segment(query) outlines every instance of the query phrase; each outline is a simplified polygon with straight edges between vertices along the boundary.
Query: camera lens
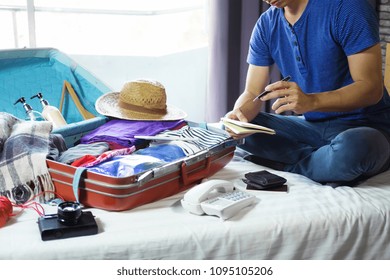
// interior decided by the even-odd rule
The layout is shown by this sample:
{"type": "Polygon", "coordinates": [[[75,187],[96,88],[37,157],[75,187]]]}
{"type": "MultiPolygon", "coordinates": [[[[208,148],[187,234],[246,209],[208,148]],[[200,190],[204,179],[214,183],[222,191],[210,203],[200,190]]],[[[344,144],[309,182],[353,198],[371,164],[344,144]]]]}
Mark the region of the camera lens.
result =
{"type": "Polygon", "coordinates": [[[76,202],[63,202],[58,205],[58,219],[62,224],[67,225],[76,225],[82,213],[80,204],[76,202]]]}

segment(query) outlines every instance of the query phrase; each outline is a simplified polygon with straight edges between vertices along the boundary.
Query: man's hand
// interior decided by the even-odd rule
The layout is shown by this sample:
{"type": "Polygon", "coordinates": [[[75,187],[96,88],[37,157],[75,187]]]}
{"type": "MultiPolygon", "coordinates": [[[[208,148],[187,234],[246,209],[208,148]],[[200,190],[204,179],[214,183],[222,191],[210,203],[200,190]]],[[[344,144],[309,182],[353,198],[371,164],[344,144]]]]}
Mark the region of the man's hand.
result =
{"type": "MultiPolygon", "coordinates": [[[[227,118],[228,118],[245,122],[248,122],[247,118],[245,116],[239,108],[237,108],[229,112],[224,116],[227,118]]],[[[233,139],[239,139],[244,138],[252,134],[254,133],[244,134],[239,134],[241,135],[236,134],[227,127],[225,127],[225,129],[230,135],[233,139]]]]}
{"type": "Polygon", "coordinates": [[[266,100],[276,99],[271,108],[278,114],[288,111],[292,111],[297,114],[302,114],[307,112],[311,110],[314,100],[313,96],[305,94],[297,84],[294,82],[279,81],[269,85],[264,89],[271,92],[261,98],[262,101],[268,101],[266,100]]]}

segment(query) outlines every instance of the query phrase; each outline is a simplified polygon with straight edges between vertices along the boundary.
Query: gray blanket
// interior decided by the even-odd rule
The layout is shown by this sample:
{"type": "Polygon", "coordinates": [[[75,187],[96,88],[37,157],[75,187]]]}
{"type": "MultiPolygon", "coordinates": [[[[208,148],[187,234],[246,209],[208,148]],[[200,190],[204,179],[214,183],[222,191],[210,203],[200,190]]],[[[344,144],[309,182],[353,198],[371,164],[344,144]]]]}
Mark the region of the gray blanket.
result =
{"type": "Polygon", "coordinates": [[[49,138],[52,127],[51,122],[41,121],[37,122],[33,121],[23,121],[7,113],[0,112],[0,195],[6,196],[12,201],[18,204],[22,204],[45,191],[51,191],[38,196],[40,202],[46,201],[53,197],[54,186],[47,168],[46,161],[46,157],[49,151],[49,138]]]}

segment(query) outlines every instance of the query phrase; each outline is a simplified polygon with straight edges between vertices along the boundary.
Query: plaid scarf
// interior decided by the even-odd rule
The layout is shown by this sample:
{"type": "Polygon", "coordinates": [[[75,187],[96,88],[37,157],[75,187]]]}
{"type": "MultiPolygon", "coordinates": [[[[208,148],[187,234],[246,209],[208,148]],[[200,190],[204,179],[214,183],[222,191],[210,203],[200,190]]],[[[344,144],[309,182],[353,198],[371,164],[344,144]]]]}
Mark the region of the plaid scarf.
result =
{"type": "MultiPolygon", "coordinates": [[[[5,196],[17,204],[22,204],[33,198],[35,195],[39,194],[43,191],[54,191],[54,186],[47,168],[46,161],[46,157],[49,151],[49,138],[52,127],[51,122],[41,121],[23,121],[7,113],[0,112],[0,195],[5,196]]],[[[40,202],[46,201],[53,197],[53,193],[47,193],[43,196],[39,196],[40,202]]]]}

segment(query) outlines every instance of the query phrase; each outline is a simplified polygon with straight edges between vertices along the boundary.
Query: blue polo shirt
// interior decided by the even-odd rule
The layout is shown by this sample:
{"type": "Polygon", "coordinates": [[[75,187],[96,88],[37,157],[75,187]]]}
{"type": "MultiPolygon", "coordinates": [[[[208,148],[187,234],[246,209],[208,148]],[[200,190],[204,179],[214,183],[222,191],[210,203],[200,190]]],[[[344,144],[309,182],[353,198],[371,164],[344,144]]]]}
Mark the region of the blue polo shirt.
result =
{"type": "MultiPolygon", "coordinates": [[[[247,62],[252,65],[263,66],[268,66],[276,63],[283,76],[292,75],[292,81],[297,83],[305,93],[316,93],[326,91],[335,90],[353,82],[348,65],[347,56],[357,53],[378,43],[380,39],[378,21],[375,11],[366,0],[309,0],[305,10],[299,19],[294,25],[290,25],[284,16],[284,10],[272,7],[261,15],[254,28],[250,42],[247,62]]],[[[365,119],[366,114],[380,111],[386,109],[390,103],[390,99],[386,93],[382,101],[375,105],[349,112],[310,112],[303,114],[307,120],[321,120],[335,117],[349,119],[365,119]]]]}

